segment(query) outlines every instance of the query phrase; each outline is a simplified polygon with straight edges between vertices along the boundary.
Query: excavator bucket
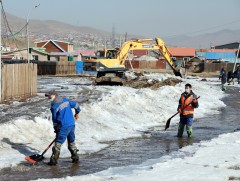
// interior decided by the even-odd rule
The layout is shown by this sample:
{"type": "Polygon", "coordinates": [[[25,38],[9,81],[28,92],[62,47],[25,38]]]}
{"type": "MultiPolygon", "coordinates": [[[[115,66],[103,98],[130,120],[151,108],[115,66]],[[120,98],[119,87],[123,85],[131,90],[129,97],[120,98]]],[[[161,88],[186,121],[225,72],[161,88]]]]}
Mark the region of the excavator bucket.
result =
{"type": "Polygon", "coordinates": [[[186,69],[185,68],[181,68],[177,70],[174,70],[174,75],[176,76],[180,76],[181,78],[185,78],[186,73],[186,69]]]}

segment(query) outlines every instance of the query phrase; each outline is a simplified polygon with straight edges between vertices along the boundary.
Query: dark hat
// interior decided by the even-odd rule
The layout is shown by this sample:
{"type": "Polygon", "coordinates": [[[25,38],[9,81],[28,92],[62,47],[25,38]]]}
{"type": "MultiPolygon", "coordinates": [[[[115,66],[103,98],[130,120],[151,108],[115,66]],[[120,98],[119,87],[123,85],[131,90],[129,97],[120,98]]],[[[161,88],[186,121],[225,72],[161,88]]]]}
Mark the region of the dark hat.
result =
{"type": "Polygon", "coordinates": [[[188,83],[184,86],[187,87],[193,88],[192,87],[192,85],[188,83]]]}
{"type": "Polygon", "coordinates": [[[46,93],[45,94],[46,97],[53,95],[56,95],[57,97],[58,93],[54,90],[52,90],[46,93]]]}

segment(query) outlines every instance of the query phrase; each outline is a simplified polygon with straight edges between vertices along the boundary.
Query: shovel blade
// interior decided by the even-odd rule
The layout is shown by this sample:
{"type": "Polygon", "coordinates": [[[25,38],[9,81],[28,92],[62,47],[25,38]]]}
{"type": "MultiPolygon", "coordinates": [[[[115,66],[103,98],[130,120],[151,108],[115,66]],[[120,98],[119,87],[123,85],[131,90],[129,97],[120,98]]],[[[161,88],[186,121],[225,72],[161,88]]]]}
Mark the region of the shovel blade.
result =
{"type": "Polygon", "coordinates": [[[165,131],[169,128],[170,124],[171,118],[169,118],[166,123],[165,127],[165,131]]]}
{"type": "Polygon", "coordinates": [[[43,155],[36,154],[34,155],[28,156],[24,159],[33,164],[35,164],[37,162],[42,161],[44,159],[43,155]]]}

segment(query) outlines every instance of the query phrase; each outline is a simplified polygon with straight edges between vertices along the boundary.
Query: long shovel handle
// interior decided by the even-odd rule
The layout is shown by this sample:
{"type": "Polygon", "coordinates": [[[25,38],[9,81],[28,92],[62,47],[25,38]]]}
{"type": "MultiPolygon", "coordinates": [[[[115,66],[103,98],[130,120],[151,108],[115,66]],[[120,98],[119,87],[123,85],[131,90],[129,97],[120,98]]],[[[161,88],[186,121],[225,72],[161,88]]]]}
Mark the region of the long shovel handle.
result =
{"type": "Polygon", "coordinates": [[[171,119],[176,116],[179,112],[176,112],[173,116],[168,119],[171,119]]]}
{"type": "MultiPolygon", "coordinates": [[[[176,113],[167,120],[165,127],[165,131],[169,128],[171,119],[176,116],[179,112],[176,113]]],[[[191,104],[193,103],[191,102],[184,107],[186,107],[190,105],[191,104]]],[[[197,99],[201,98],[200,97],[200,96],[196,98],[197,99]]]]}
{"type": "Polygon", "coordinates": [[[42,157],[52,145],[55,141],[57,139],[55,138],[48,146],[43,152],[41,155],[42,157]]]}

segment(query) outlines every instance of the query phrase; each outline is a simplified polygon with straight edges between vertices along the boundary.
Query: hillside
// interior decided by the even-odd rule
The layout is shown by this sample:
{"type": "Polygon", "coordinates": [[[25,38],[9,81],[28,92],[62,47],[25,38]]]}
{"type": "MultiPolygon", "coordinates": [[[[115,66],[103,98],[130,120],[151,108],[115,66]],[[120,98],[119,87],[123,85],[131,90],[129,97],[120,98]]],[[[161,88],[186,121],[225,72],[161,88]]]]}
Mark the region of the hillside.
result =
{"type": "MultiPolygon", "coordinates": [[[[205,48],[209,48],[210,46],[214,46],[224,44],[235,42],[240,42],[240,30],[233,30],[226,29],[212,33],[204,34],[196,36],[188,36],[182,35],[172,38],[167,38],[159,36],[161,38],[165,41],[167,45],[185,47],[205,48]]],[[[74,33],[81,34],[92,34],[101,37],[111,36],[111,32],[104,31],[96,28],[84,26],[76,26],[61,22],[52,20],[32,20],[31,18],[29,25],[29,29],[32,33],[37,34],[53,35],[58,34],[65,35],[68,33],[72,33],[74,36],[74,33]]],[[[7,13],[7,17],[10,25],[13,31],[18,31],[26,24],[26,20],[7,13]]],[[[133,35],[128,35],[128,39],[135,38],[145,38],[143,37],[133,35]]],[[[148,38],[155,38],[153,37],[145,37],[148,38]]]]}
{"type": "MultiPolygon", "coordinates": [[[[31,32],[43,34],[53,34],[57,32],[65,33],[70,32],[80,32],[85,34],[89,33],[91,34],[95,34],[101,36],[108,35],[111,33],[105,31],[94,28],[82,26],[76,26],[65,23],[60,22],[52,20],[44,20],[46,21],[40,20],[31,20],[33,19],[29,20],[29,28],[31,32]]],[[[15,16],[8,13],[6,13],[7,17],[8,20],[10,25],[13,29],[13,31],[17,31],[21,29],[26,23],[26,20],[15,16]]]]}
{"type": "Polygon", "coordinates": [[[189,47],[202,48],[210,48],[210,46],[215,46],[223,44],[226,44],[234,42],[240,42],[240,30],[233,30],[225,29],[217,32],[205,34],[197,36],[189,37],[191,36],[184,36],[184,35],[172,38],[165,38],[165,41],[169,44],[173,45],[189,47]]]}

